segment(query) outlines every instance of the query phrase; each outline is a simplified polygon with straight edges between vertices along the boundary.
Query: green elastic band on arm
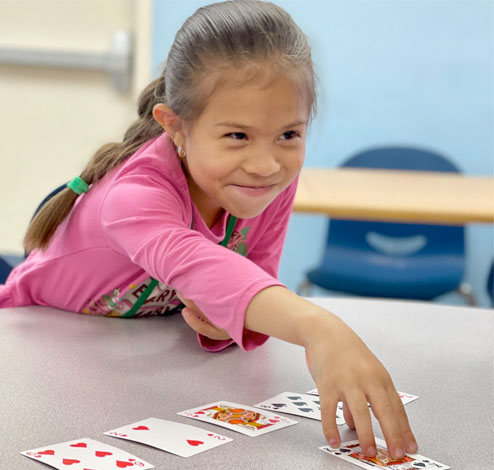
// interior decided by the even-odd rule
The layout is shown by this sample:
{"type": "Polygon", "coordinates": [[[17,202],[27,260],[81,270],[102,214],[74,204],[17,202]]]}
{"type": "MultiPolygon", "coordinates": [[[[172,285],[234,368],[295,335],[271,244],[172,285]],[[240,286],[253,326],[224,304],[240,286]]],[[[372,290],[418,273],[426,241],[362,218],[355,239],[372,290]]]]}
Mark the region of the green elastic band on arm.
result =
{"type": "Polygon", "coordinates": [[[74,192],[79,195],[83,193],[87,193],[89,189],[88,185],[83,179],[79,177],[74,177],[68,184],[67,182],[67,187],[68,187],[74,192]]]}

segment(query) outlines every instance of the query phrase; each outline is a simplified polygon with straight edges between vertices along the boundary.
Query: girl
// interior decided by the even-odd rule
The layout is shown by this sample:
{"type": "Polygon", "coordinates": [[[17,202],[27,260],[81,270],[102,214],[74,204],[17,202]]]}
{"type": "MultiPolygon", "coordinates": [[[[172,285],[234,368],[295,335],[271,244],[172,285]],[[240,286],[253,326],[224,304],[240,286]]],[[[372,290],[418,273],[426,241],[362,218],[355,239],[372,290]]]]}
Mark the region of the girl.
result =
{"type": "Polygon", "coordinates": [[[143,91],[138,104],[139,119],[127,130],[122,143],[110,143],[99,149],[80,176],[44,205],[30,225],[24,242],[30,257],[11,273],[5,286],[0,287],[0,306],[47,305],[83,313],[128,317],[170,313],[186,305],[182,312],[186,322],[198,332],[201,345],[208,350],[221,350],[233,342],[250,351],[273,336],[305,347],[308,367],[320,391],[323,431],[330,446],[338,447],[341,439],[334,419],[338,400],[344,400],[346,422],[356,431],[367,456],[377,455],[367,401],[378,419],[393,457],[401,458],[405,451],[417,452],[417,446],[400,399],[386,370],[351,329],[333,314],[295,295],[278,282],[276,275],[300,169],[304,159],[306,130],[315,108],[314,72],[307,39],[285,11],[270,3],[251,0],[239,0],[215,4],[199,9],[179,30],[170,51],[163,74],[143,91]]]}

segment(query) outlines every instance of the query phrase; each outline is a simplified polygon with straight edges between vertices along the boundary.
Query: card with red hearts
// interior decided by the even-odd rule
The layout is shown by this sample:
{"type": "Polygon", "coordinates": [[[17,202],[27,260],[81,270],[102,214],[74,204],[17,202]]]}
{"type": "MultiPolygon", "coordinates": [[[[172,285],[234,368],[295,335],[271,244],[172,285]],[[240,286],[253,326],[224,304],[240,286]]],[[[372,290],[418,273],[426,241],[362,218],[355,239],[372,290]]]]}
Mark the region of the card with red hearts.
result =
{"type": "Polygon", "coordinates": [[[84,470],[119,470],[123,469],[132,470],[140,469],[142,470],[154,468],[154,466],[131,454],[115,447],[86,438],[80,439],[21,452],[22,455],[38,461],[57,469],[84,470]]]}
{"type": "Polygon", "coordinates": [[[253,437],[257,436],[289,426],[297,424],[297,421],[263,410],[262,412],[258,409],[244,405],[225,401],[220,401],[206,405],[177,413],[179,415],[221,426],[228,429],[253,437]]]}
{"type": "Polygon", "coordinates": [[[197,427],[156,418],[150,418],[103,433],[106,435],[138,442],[184,457],[189,457],[232,441],[232,439],[197,427]]]}

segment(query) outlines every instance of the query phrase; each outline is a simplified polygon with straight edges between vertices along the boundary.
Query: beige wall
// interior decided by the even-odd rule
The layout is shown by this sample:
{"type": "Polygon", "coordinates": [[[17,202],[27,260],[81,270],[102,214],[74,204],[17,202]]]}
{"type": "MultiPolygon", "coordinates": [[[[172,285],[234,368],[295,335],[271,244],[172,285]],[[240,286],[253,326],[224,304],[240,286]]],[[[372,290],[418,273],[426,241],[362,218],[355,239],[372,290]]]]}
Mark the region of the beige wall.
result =
{"type": "Polygon", "coordinates": [[[20,252],[22,248],[22,237],[34,209],[44,196],[57,186],[77,175],[98,146],[108,141],[119,140],[130,122],[135,119],[136,96],[150,79],[151,0],[68,0],[46,1],[0,0],[0,46],[103,52],[109,48],[112,33],[120,28],[134,31],[135,49],[132,90],[123,95],[112,89],[110,78],[105,73],[4,65],[0,65],[0,252],[20,252]]]}

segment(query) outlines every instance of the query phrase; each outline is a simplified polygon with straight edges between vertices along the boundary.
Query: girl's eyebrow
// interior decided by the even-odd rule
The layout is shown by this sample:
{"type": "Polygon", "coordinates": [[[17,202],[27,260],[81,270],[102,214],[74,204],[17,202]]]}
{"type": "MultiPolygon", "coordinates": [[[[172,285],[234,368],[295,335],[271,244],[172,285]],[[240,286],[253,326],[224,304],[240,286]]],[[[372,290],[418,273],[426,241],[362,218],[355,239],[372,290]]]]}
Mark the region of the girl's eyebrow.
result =
{"type": "MultiPolygon", "coordinates": [[[[231,127],[250,130],[255,128],[256,127],[249,126],[247,125],[229,121],[228,122],[224,122],[216,123],[215,126],[231,127]]],[[[284,129],[292,127],[296,127],[302,125],[307,125],[308,121],[306,120],[299,120],[281,127],[281,129],[284,129]]]]}

